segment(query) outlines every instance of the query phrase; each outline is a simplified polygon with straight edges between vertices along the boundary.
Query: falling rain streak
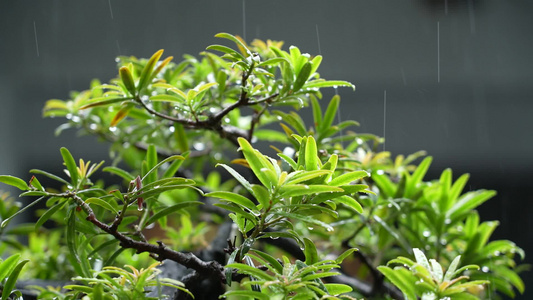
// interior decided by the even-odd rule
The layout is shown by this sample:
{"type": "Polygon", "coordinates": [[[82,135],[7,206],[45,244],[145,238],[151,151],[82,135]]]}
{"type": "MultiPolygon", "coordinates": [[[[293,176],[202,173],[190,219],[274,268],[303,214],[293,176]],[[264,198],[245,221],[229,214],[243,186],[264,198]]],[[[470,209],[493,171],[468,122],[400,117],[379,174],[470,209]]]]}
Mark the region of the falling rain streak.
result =
{"type": "Polygon", "coordinates": [[[476,32],[476,28],[474,10],[474,5],[473,0],[468,0],[468,7],[470,24],[470,28],[471,34],[475,34],[476,32]]]}
{"type": "Polygon", "coordinates": [[[113,12],[111,4],[111,0],[108,0],[110,13],[111,19],[114,19],[113,12]]]}
{"type": "Polygon", "coordinates": [[[320,42],[319,33],[318,24],[316,24],[316,33],[317,37],[318,49],[319,54],[322,55],[321,51],[321,47],[320,42]]]}
{"type": "Polygon", "coordinates": [[[437,22],[437,63],[438,81],[440,84],[440,22],[437,22]]]}
{"type": "Polygon", "coordinates": [[[386,90],[384,90],[384,110],[383,127],[383,151],[387,150],[386,149],[385,147],[386,129],[386,90]]]}
{"type": "Polygon", "coordinates": [[[39,58],[39,49],[37,36],[36,25],[35,21],[33,22],[34,28],[34,33],[35,37],[36,49],[37,55],[39,58]]]}
{"type": "Polygon", "coordinates": [[[245,0],[243,0],[242,3],[242,12],[243,16],[242,20],[243,28],[243,38],[246,42],[246,15],[245,0]]]}

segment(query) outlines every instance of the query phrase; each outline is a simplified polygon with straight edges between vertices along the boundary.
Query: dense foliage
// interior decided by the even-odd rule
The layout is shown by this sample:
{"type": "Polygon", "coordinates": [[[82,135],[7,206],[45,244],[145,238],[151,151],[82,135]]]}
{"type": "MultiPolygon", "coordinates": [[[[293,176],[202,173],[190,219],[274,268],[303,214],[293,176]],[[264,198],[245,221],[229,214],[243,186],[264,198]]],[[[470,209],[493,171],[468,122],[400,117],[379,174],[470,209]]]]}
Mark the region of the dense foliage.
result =
{"type": "Polygon", "coordinates": [[[111,165],[76,160],[67,148],[60,148],[66,174],[53,174],[35,168],[29,180],[3,175],[0,182],[19,188],[29,203],[23,208],[6,194],[0,203],[0,250],[9,255],[0,266],[1,298],[18,297],[24,279],[63,279],[65,283],[57,287],[33,286],[40,299],[147,299],[168,297],[206,299],[245,299],[350,299],[362,297],[370,299],[495,299],[499,293],[513,296],[524,289],[515,260],[518,254],[523,260],[524,252],[509,240],[488,241],[498,222],[481,222],[475,209],[496,194],[493,190],[463,191],[469,175],[453,178],[451,170],[445,170],[437,181],[423,179],[432,161],[430,156],[415,164],[424,152],[392,158],[389,152],[376,151],[383,139],[373,135],[354,132],[355,120],[334,124],[341,99],[336,95],[322,108],[320,88],[355,87],[349,82],[323,80],[317,71],[323,57],[302,54],[296,46],[284,51],[282,42],[256,40],[249,45],[238,37],[224,33],[216,35],[236,46],[211,45],[197,58],[186,54],[180,63],[172,63],[172,57],[162,59],[163,50],[158,51],[149,59],[118,57],[118,77],[104,84],[94,79],[89,90],[72,93],[70,100],[48,100],[43,111],[45,117],[64,117],[67,121],[57,129],[77,128],[81,133],[95,135],[110,143],[111,165]],[[39,219],[34,224],[14,224],[11,220],[34,206],[46,208],[37,210],[39,219]],[[311,106],[313,122],[306,125],[297,110],[311,106]],[[114,184],[95,179],[100,169],[117,177],[114,184]],[[30,233],[27,247],[17,241],[17,235],[30,233]],[[44,187],[38,178],[58,184],[44,187]],[[271,145],[271,149],[258,150],[259,145],[271,145]]]}

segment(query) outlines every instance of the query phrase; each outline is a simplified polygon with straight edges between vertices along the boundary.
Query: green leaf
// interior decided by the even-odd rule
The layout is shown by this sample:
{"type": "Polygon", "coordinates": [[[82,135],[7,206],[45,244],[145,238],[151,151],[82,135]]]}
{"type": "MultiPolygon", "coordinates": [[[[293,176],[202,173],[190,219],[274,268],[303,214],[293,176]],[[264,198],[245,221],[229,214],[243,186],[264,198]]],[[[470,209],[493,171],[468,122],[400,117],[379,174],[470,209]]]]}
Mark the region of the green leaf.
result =
{"type": "Polygon", "coordinates": [[[25,264],[29,262],[29,260],[24,260],[20,262],[19,262],[11,272],[8,277],[6,282],[3,287],[2,296],[2,300],[7,300],[15,287],[15,285],[21,271],[25,264]]]}
{"type": "Polygon", "coordinates": [[[447,218],[449,218],[453,220],[461,215],[466,213],[471,210],[477,207],[489,199],[495,196],[497,192],[490,190],[478,190],[480,191],[475,191],[467,193],[460,197],[457,201],[446,214],[447,218]]]}
{"type": "Polygon", "coordinates": [[[127,66],[122,66],[119,70],[120,79],[128,91],[132,96],[136,96],[136,90],[135,85],[132,74],[130,70],[127,66]]]}
{"type": "Polygon", "coordinates": [[[407,278],[405,273],[396,272],[398,271],[385,266],[378,266],[377,269],[389,280],[397,287],[403,292],[406,297],[406,300],[415,300],[417,299],[414,286],[410,282],[409,278],[407,278]]]}
{"type": "Polygon", "coordinates": [[[404,195],[408,198],[413,197],[418,186],[427,172],[432,161],[432,157],[428,156],[421,162],[411,177],[407,182],[404,195]]]}
{"type": "Polygon", "coordinates": [[[23,208],[19,210],[15,213],[9,217],[3,220],[1,224],[0,223],[0,228],[5,228],[12,219],[19,215],[23,213],[27,210],[29,209],[43,200],[47,198],[45,197],[44,196],[37,199],[23,208]]]}
{"type": "Polygon", "coordinates": [[[10,256],[2,262],[1,260],[0,263],[0,282],[3,282],[5,278],[9,275],[16,266],[21,256],[21,253],[17,253],[10,256]]]}
{"type": "Polygon", "coordinates": [[[59,210],[64,207],[64,206],[67,202],[67,199],[63,201],[58,203],[53,206],[44,213],[38,220],[35,224],[34,229],[37,232],[44,223],[49,219],[59,210]]]}
{"type": "Polygon", "coordinates": [[[343,192],[342,188],[325,185],[311,185],[295,184],[293,185],[284,185],[279,189],[281,197],[292,197],[306,195],[310,195],[318,193],[339,192],[343,192]]]}
{"type": "Polygon", "coordinates": [[[182,202],[165,208],[159,211],[153,215],[146,221],[145,226],[150,224],[156,221],[161,218],[179,210],[195,205],[199,205],[204,203],[197,201],[185,201],[187,202],[182,202]]]}
{"type": "Polygon", "coordinates": [[[84,105],[78,109],[82,110],[94,107],[108,105],[120,102],[131,100],[134,98],[132,97],[123,97],[115,98],[103,97],[99,97],[101,98],[96,98],[91,100],[91,102],[84,105]]]}
{"type": "Polygon", "coordinates": [[[304,86],[304,88],[309,89],[319,88],[330,87],[350,87],[354,90],[355,90],[355,86],[349,82],[345,81],[326,81],[322,79],[317,79],[319,80],[308,81],[304,86]]]}
{"type": "Polygon", "coordinates": [[[73,188],[77,188],[78,179],[78,175],[77,166],[73,157],[67,148],[63,147],[60,150],[62,156],[64,161],[65,166],[66,166],[70,176],[72,185],[73,188]]]}
{"type": "Polygon", "coordinates": [[[317,250],[313,242],[309,239],[305,237],[303,239],[305,246],[304,250],[305,258],[305,262],[307,265],[311,265],[317,262],[318,262],[318,255],[317,250]]]}
{"type": "Polygon", "coordinates": [[[305,146],[305,163],[306,169],[307,171],[318,170],[321,165],[318,155],[317,147],[315,139],[311,136],[307,137],[307,142],[305,146]]]}
{"type": "Polygon", "coordinates": [[[328,184],[332,186],[338,186],[347,185],[352,182],[360,179],[366,177],[370,176],[369,175],[366,171],[360,170],[362,171],[356,171],[345,173],[335,178],[331,181],[328,184]]]}
{"type": "Polygon", "coordinates": [[[79,264],[80,262],[80,258],[77,251],[77,238],[75,229],[76,227],[76,218],[75,209],[71,209],[69,212],[67,222],[66,232],[67,244],[70,254],[75,261],[79,264]]]}
{"type": "Polygon", "coordinates": [[[336,116],[340,101],[340,96],[336,95],[331,99],[331,100],[327,108],[325,113],[321,124],[320,124],[318,129],[319,133],[323,133],[331,127],[336,116]]]}
{"type": "Polygon", "coordinates": [[[267,160],[260,152],[253,148],[249,142],[241,137],[237,139],[246,160],[254,173],[264,186],[268,189],[276,186],[278,181],[276,177],[276,172],[270,161],[267,160]]]}
{"type": "Polygon", "coordinates": [[[268,295],[260,292],[248,290],[231,290],[233,291],[228,291],[219,297],[219,298],[223,298],[238,299],[243,299],[242,296],[245,299],[251,299],[268,300],[272,298],[268,295]]]}
{"type": "Polygon", "coordinates": [[[283,266],[273,257],[270,255],[264,252],[258,251],[260,250],[253,249],[253,252],[269,263],[277,272],[281,274],[283,270],[283,266]]]}
{"type": "Polygon", "coordinates": [[[327,289],[329,294],[334,295],[338,295],[351,292],[353,290],[352,287],[348,286],[349,285],[341,284],[327,283],[323,285],[325,285],[327,289]]]}
{"type": "Polygon", "coordinates": [[[425,255],[420,249],[416,248],[414,248],[413,251],[417,263],[429,271],[431,268],[429,263],[425,255]]]}
{"type": "Polygon", "coordinates": [[[47,177],[60,182],[66,185],[70,184],[65,180],[55,175],[45,171],[37,169],[32,169],[31,168],[30,173],[34,174],[38,174],[43,175],[47,177]]]}
{"type": "Polygon", "coordinates": [[[243,56],[237,51],[233,49],[226,46],[220,45],[211,45],[206,48],[208,50],[210,50],[217,51],[225,53],[230,55],[234,57],[239,60],[245,60],[245,57],[243,56]]]}
{"type": "Polygon", "coordinates": [[[284,154],[280,153],[277,154],[277,155],[290,165],[294,170],[297,170],[298,168],[298,166],[296,162],[291,158],[284,154]]]}
{"type": "Polygon", "coordinates": [[[373,172],[371,177],[378,187],[383,195],[383,198],[386,199],[394,196],[396,190],[396,186],[393,184],[389,177],[385,174],[383,170],[378,170],[375,172],[373,172]]]}
{"type": "Polygon", "coordinates": [[[356,248],[351,248],[347,250],[340,255],[338,257],[335,261],[336,264],[341,264],[348,256],[352,255],[353,251],[354,252],[359,250],[356,248]]]}
{"type": "Polygon", "coordinates": [[[252,188],[254,192],[255,197],[262,207],[263,211],[269,208],[272,204],[270,203],[271,199],[270,194],[266,188],[260,185],[253,185],[252,188]]]}
{"type": "Polygon", "coordinates": [[[293,92],[297,92],[298,91],[302,88],[309,78],[310,75],[313,67],[311,62],[308,62],[303,65],[296,79],[293,84],[293,92]]]}
{"type": "Polygon", "coordinates": [[[271,281],[275,280],[275,277],[272,276],[267,273],[266,272],[256,268],[255,267],[240,263],[234,263],[226,265],[226,268],[235,268],[240,273],[242,273],[250,275],[262,280],[266,280],[271,281]]]}
{"type": "Polygon", "coordinates": [[[237,46],[245,51],[249,56],[251,53],[251,52],[246,46],[243,42],[234,36],[228,33],[219,33],[215,35],[215,37],[228,39],[229,40],[233,41],[237,46]]]}
{"type": "Polygon", "coordinates": [[[322,170],[306,171],[300,170],[302,171],[296,171],[291,173],[287,176],[285,180],[286,184],[295,184],[310,180],[324,175],[330,174],[333,172],[329,170],[322,170]]]}
{"type": "Polygon", "coordinates": [[[21,190],[29,190],[29,187],[25,181],[19,178],[13,176],[7,175],[0,175],[0,182],[13,186],[21,190]]]}
{"type": "Polygon", "coordinates": [[[212,192],[205,195],[205,196],[219,198],[229,202],[231,202],[247,209],[250,211],[256,212],[258,211],[256,205],[249,199],[241,195],[235,193],[224,191],[220,191],[216,192],[212,192]]]}
{"type": "Polygon", "coordinates": [[[129,182],[134,180],[135,178],[136,177],[132,175],[126,171],[117,167],[116,167],[111,166],[103,168],[104,173],[105,172],[111,173],[113,174],[121,177],[125,180],[129,182]]]}
{"type": "Polygon", "coordinates": [[[156,64],[159,60],[164,50],[162,49],[152,55],[152,56],[148,61],[144,67],[141,73],[139,80],[138,87],[138,91],[140,92],[150,84],[149,80],[152,76],[153,71],[156,64]]]}
{"type": "Polygon", "coordinates": [[[84,202],[87,204],[94,204],[99,206],[114,213],[114,214],[118,214],[118,210],[113,207],[110,203],[102,199],[93,197],[88,199],[84,202]]]}
{"type": "Polygon", "coordinates": [[[281,211],[276,211],[271,213],[288,218],[290,218],[298,220],[308,224],[312,224],[320,226],[324,228],[328,231],[334,231],[333,227],[326,223],[316,219],[314,217],[302,215],[294,212],[292,213],[285,212],[281,211]]]}
{"type": "Polygon", "coordinates": [[[252,194],[255,195],[251,185],[245,178],[232,168],[224,164],[218,164],[215,166],[221,166],[225,168],[242,186],[252,194]]]}
{"type": "Polygon", "coordinates": [[[185,103],[186,99],[185,98],[176,96],[164,94],[159,94],[157,95],[151,96],[150,99],[151,101],[162,102],[181,103],[185,103]]]}
{"type": "Polygon", "coordinates": [[[461,257],[459,254],[458,256],[454,258],[454,259],[450,264],[444,276],[444,281],[451,281],[455,272],[456,271],[460,261],[461,257]]]}
{"type": "MultiPolygon", "coordinates": [[[[188,157],[190,153],[191,152],[187,152],[183,153],[183,155],[173,159],[175,159],[175,160],[165,171],[162,178],[168,178],[173,177],[179,168],[188,157]]],[[[166,159],[161,162],[165,162],[166,159]]]]}
{"type": "Polygon", "coordinates": [[[363,209],[360,203],[353,198],[349,196],[344,195],[333,199],[334,202],[342,203],[352,209],[361,214],[363,213],[363,209]]]}

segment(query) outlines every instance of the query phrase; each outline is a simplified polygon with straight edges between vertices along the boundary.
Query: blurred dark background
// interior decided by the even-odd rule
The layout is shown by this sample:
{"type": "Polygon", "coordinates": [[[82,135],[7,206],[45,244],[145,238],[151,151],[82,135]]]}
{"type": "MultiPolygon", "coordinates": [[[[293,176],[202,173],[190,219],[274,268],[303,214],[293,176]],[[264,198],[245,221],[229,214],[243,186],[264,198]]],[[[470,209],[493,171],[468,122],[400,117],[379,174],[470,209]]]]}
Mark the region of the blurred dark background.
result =
{"type": "MultiPolygon", "coordinates": [[[[162,48],[177,61],[185,52],[196,55],[208,45],[217,42],[213,35],[219,32],[238,34],[250,41],[254,38],[284,40],[287,46],[295,44],[303,51],[325,56],[320,71],[323,78],[349,80],[358,87],[355,93],[348,89],[339,89],[342,100],[341,120],[354,119],[362,123],[359,132],[368,132],[386,136],[386,149],[396,154],[407,154],[423,149],[435,158],[427,179],[436,178],[445,167],[452,167],[456,176],[467,172],[471,174],[469,189],[497,189],[498,196],[481,207],[480,213],[483,220],[500,220],[501,224],[492,237],[512,240],[533,255],[533,198],[530,193],[533,161],[532,115],[533,73],[533,1],[466,0],[360,1],[347,0],[267,1],[244,0],[150,1],[102,0],[96,1],[0,1],[0,173],[27,177],[29,168],[52,170],[61,165],[59,148],[66,145],[75,156],[98,161],[107,158],[107,145],[97,143],[94,137],[77,138],[74,131],[67,131],[57,138],[53,132],[61,120],[41,119],[41,110],[45,101],[52,98],[67,99],[69,91],[87,89],[92,78],[109,79],[117,75],[114,59],[118,54],[145,57],[162,48]],[[386,90],[386,111],[384,96],[386,90]]],[[[523,275],[527,286],[533,286],[532,272],[523,275]]],[[[531,299],[533,292],[526,287],[526,294],[516,298],[531,299]]],[[[327,99],[334,91],[325,91],[327,99]]]]}

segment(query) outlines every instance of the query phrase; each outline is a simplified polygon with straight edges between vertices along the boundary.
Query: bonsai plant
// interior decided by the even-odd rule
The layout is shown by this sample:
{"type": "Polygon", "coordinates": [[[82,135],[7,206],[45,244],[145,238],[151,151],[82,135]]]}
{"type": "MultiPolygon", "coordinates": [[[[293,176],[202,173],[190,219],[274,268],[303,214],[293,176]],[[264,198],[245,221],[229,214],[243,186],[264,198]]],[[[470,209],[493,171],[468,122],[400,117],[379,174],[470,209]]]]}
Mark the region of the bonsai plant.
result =
{"type": "Polygon", "coordinates": [[[49,100],[44,107],[44,117],[65,117],[57,133],[72,127],[110,143],[110,165],[77,159],[67,148],[60,148],[66,174],[54,174],[34,168],[30,180],[3,175],[0,182],[19,188],[29,203],[22,207],[7,195],[3,195],[0,207],[2,252],[9,256],[0,267],[2,299],[21,297],[23,278],[65,280],[51,287],[30,286],[39,299],[152,299],[157,298],[194,299],[352,299],[362,297],[370,299],[493,299],[499,294],[511,296],[525,289],[515,259],[524,257],[523,251],[509,240],[488,241],[498,222],[481,222],[475,209],[496,194],[489,190],[462,192],[469,175],[454,178],[449,168],[436,180],[424,179],[432,159],[421,152],[404,157],[377,150],[383,138],[354,132],[355,120],[334,124],[341,97],[335,96],[321,109],[321,88],[354,87],[350,82],[323,80],[317,71],[323,57],[304,54],[295,46],[283,51],[283,42],[254,40],[250,45],[239,37],[220,32],[217,36],[233,46],[211,45],[197,58],[186,54],[178,64],[158,50],[151,58],[118,57],[118,77],[104,84],[94,79],[89,90],[73,92],[69,100],[49,100]],[[40,204],[37,221],[32,224],[9,224],[13,218],[40,204]],[[311,106],[313,122],[306,125],[298,110],[311,106]],[[115,182],[104,182],[95,175],[101,171],[114,175],[115,182]],[[30,233],[27,247],[17,242],[17,234],[30,233]]]}

